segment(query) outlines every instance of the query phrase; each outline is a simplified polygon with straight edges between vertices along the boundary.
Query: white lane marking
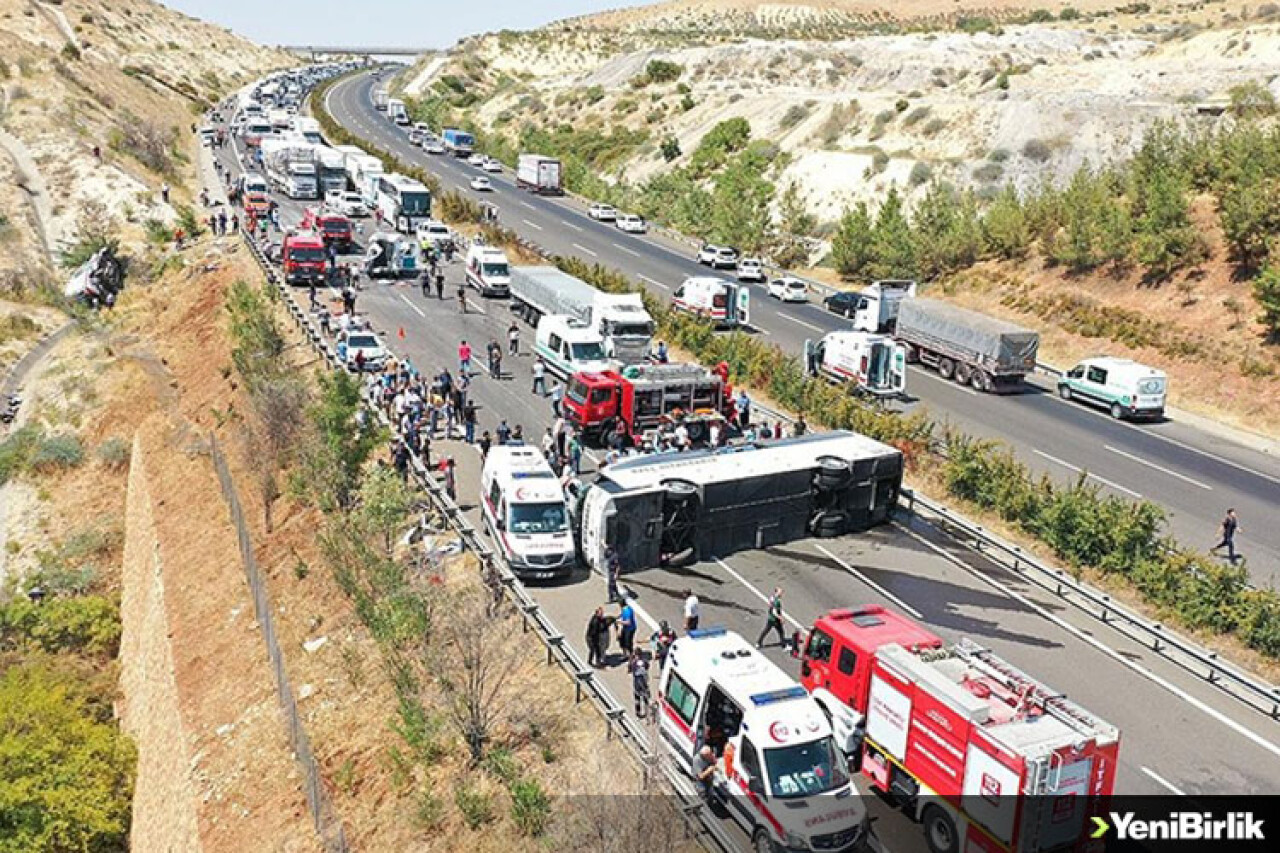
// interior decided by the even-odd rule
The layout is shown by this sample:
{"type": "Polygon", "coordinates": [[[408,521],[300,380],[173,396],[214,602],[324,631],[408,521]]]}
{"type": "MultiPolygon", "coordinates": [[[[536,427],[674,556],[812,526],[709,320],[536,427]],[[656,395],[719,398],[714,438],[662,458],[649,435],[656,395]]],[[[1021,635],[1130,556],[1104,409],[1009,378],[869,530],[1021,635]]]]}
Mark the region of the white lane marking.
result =
{"type": "Polygon", "coordinates": [[[521,220],[527,225],[539,231],[543,230],[542,226],[539,225],[527,219],[521,220]]]}
{"type": "Polygon", "coordinates": [[[594,251],[580,245],[581,244],[573,243],[571,245],[578,250],[587,254],[593,257],[598,257],[598,254],[594,251]]]}
{"type": "Polygon", "coordinates": [[[907,368],[917,375],[929,378],[952,387],[956,390],[965,392],[973,396],[980,396],[977,392],[967,386],[958,384],[952,380],[945,379],[935,373],[920,366],[912,365],[907,368]]]}
{"type": "MultiPolygon", "coordinates": [[[[729,565],[719,558],[715,558],[715,562],[728,572],[729,574],[737,580],[748,590],[767,605],[770,599],[733,569],[729,565]]],[[[783,615],[784,619],[790,623],[796,630],[804,630],[805,626],[800,623],[784,610],[783,615]]]]}
{"type": "Polygon", "coordinates": [[[569,228],[578,232],[582,233],[584,229],[579,226],[565,220],[562,224],[569,228]]]}
{"type": "Polygon", "coordinates": [[[615,242],[613,244],[615,247],[636,257],[641,257],[640,253],[628,247],[621,244],[615,242]]]}
{"type": "Polygon", "coordinates": [[[923,615],[904,601],[868,577],[863,573],[831,552],[822,545],[814,545],[815,549],[820,552],[871,588],[887,599],[893,602],[900,608],[918,620],[923,620],[923,615]]]}
{"type": "Polygon", "coordinates": [[[1141,766],[1140,769],[1144,774],[1174,794],[1180,796],[1185,796],[1185,792],[1178,788],[1156,772],[1145,766],[1141,766]]]}
{"type": "Polygon", "coordinates": [[[426,318],[426,313],[422,310],[402,293],[399,293],[399,298],[403,301],[414,311],[420,316],[426,318]]]}
{"type": "Polygon", "coordinates": [[[1024,596],[972,567],[907,527],[895,523],[894,526],[975,578],[1025,606],[1086,644],[1092,646],[1102,654],[1150,681],[1274,755],[1280,758],[1280,747],[1238,722],[1212,707],[1148,668],[1129,659],[1065,620],[1031,601],[1024,596]]]}
{"type": "Polygon", "coordinates": [[[637,277],[648,283],[664,290],[670,290],[669,286],[645,275],[642,274],[637,277]]]}
{"type": "Polygon", "coordinates": [[[762,327],[751,324],[748,324],[742,328],[749,328],[754,330],[757,332],[766,336],[771,336],[772,332],[762,327]]]}
{"type": "Polygon", "coordinates": [[[1160,465],[1109,445],[1104,445],[1105,449],[1139,463],[1206,490],[1212,491],[1212,487],[1199,481],[1160,465]]]}
{"type": "Polygon", "coordinates": [[[1063,460],[1033,448],[1032,452],[1050,461],[1077,473],[1083,473],[1088,477],[1114,489],[1129,495],[1137,499],[1142,499],[1142,495],[1118,484],[1087,471],[1063,460]]]}
{"type": "Polygon", "coordinates": [[[527,201],[521,200],[519,203],[523,206],[531,210],[537,210],[537,207],[527,201]]]}
{"type": "MultiPolygon", "coordinates": [[[[625,584],[625,576],[619,578],[618,582],[621,594],[631,606],[636,615],[640,617],[648,626],[653,632],[657,632],[660,626],[658,622],[639,604],[635,595],[625,584]]],[[[636,647],[640,647],[639,642],[636,647]]]]}
{"type": "Polygon", "coordinates": [[[783,319],[788,320],[799,325],[818,333],[823,332],[823,329],[813,324],[790,315],[790,314],[780,311],[779,316],[783,319]]]}
{"type": "Polygon", "coordinates": [[[468,298],[464,297],[466,304],[470,307],[475,309],[479,314],[487,316],[487,313],[482,306],[468,298]]]}

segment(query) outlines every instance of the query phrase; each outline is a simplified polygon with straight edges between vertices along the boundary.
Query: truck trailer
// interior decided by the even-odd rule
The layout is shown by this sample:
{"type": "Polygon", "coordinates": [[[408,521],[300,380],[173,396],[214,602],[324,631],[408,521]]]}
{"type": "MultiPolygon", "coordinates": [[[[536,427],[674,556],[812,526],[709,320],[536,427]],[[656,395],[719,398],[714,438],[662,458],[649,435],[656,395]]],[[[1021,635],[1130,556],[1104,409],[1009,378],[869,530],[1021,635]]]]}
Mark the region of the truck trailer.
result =
{"type": "Polygon", "coordinates": [[[1115,785],[1120,731],[974,642],[963,639],[949,646],[922,626],[881,606],[833,610],[816,620],[802,646],[800,680],[831,721],[837,743],[848,744],[851,768],[859,767],[875,788],[921,823],[930,851],[1014,851],[1028,853],[1098,850],[1102,845],[1090,838],[1093,815],[1101,816],[1115,785]]]}
{"type": "Polygon", "coordinates": [[[613,545],[624,571],[679,564],[738,551],[779,545],[808,536],[833,537],[886,522],[899,497],[904,460],[900,450],[851,431],[833,431],[768,442],[704,451],[649,455],[618,461],[603,468],[597,480],[581,490],[577,518],[583,559],[599,571],[607,570],[606,546],[613,545]]]}
{"type": "Polygon", "coordinates": [[[468,157],[473,153],[475,144],[473,135],[458,128],[447,127],[442,130],[442,142],[447,153],[457,157],[468,157]]]}
{"type": "Polygon", "coordinates": [[[310,144],[282,139],[264,139],[260,146],[265,174],[273,187],[292,199],[316,199],[320,197],[318,171],[315,151],[310,144]]]}
{"type": "Polygon", "coordinates": [[[513,310],[535,328],[540,318],[547,315],[565,315],[574,318],[596,330],[604,339],[607,356],[626,364],[637,364],[645,360],[655,325],[638,293],[614,294],[601,291],[587,283],[554,267],[539,266],[535,267],[511,267],[509,286],[513,310]]]}
{"type": "Polygon", "coordinates": [[[1035,369],[1039,338],[1037,332],[960,307],[930,299],[910,298],[901,300],[894,334],[896,339],[906,346],[907,359],[936,369],[943,378],[971,385],[975,390],[996,393],[1019,389],[1025,375],[1035,369]]]}
{"type": "Polygon", "coordinates": [[[556,158],[530,153],[523,153],[518,156],[516,175],[516,184],[518,188],[526,189],[538,194],[549,195],[563,195],[561,162],[556,158]]]}

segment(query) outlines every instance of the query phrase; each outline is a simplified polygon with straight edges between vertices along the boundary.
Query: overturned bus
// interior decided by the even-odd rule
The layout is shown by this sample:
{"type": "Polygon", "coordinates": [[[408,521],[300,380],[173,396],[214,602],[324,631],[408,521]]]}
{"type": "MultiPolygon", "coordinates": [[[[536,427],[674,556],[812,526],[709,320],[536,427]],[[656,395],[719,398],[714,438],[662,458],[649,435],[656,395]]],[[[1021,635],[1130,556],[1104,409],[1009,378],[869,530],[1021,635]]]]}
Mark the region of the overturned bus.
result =
{"type": "Polygon", "coordinates": [[[832,537],[884,523],[898,498],[903,474],[903,456],[897,449],[853,432],[837,431],[710,451],[652,455],[620,461],[603,469],[598,479],[584,489],[577,515],[582,556],[594,568],[605,570],[605,547],[614,546],[624,570],[681,564],[743,550],[775,546],[807,536],[832,537]]]}

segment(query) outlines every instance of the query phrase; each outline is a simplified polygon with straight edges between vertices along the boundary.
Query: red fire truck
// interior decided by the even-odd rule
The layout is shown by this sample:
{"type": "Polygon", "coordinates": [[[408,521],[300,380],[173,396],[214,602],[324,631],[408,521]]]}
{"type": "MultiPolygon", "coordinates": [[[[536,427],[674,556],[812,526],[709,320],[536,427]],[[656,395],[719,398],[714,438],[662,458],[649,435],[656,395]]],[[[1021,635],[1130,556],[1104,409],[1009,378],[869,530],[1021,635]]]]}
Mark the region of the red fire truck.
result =
{"type": "Polygon", "coordinates": [[[570,378],[562,404],[566,419],[579,428],[588,439],[605,438],[623,424],[629,436],[635,438],[665,423],[680,420],[686,423],[692,441],[703,441],[708,420],[731,412],[732,401],[727,364],[721,363],[711,370],[692,364],[638,364],[615,370],[575,373],[570,378]]]}
{"type": "Polygon", "coordinates": [[[351,220],[345,216],[338,214],[309,207],[305,212],[301,225],[302,229],[312,231],[320,235],[326,244],[331,244],[341,251],[349,251],[354,244],[354,234],[351,220]]]}
{"type": "Polygon", "coordinates": [[[967,639],[948,646],[924,628],[881,606],[832,610],[815,622],[801,652],[801,682],[832,717],[837,734],[851,733],[845,742],[861,743],[861,766],[873,786],[899,803],[922,824],[928,846],[935,853],[973,853],[1101,850],[1101,842],[1089,840],[1092,815],[1100,815],[1114,786],[1120,735],[1117,729],[967,639]]]}
{"type": "Polygon", "coordinates": [[[290,231],[285,235],[281,255],[286,283],[305,283],[314,282],[321,285],[325,282],[327,271],[327,256],[322,238],[315,231],[290,231]]]}

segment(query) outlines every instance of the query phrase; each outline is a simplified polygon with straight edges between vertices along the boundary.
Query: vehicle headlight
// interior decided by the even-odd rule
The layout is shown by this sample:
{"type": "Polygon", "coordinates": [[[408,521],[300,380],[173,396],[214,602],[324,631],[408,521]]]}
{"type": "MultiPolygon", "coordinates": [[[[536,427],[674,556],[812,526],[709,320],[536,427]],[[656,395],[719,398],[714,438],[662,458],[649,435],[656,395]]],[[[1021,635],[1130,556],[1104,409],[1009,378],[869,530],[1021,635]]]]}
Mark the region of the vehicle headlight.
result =
{"type": "Polygon", "coordinates": [[[804,836],[788,831],[784,830],[783,837],[784,842],[787,847],[801,849],[808,849],[809,845],[807,840],[804,836]]]}

